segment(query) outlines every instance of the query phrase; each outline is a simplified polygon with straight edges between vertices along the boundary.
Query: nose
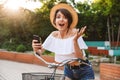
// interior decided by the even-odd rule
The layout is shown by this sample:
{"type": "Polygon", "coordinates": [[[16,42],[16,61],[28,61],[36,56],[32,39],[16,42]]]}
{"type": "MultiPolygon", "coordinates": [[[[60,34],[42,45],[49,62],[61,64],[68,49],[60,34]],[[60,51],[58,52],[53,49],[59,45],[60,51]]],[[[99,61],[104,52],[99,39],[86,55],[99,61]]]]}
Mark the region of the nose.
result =
{"type": "Polygon", "coordinates": [[[61,17],[60,20],[63,21],[65,19],[61,17]]]}

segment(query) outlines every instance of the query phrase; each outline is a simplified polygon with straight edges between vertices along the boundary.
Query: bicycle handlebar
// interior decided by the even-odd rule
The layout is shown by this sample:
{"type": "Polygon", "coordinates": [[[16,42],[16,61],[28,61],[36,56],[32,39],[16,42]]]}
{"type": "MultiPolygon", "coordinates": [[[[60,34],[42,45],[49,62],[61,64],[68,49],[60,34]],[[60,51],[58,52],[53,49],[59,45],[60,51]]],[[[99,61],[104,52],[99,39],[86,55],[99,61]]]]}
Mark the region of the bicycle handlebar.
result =
{"type": "Polygon", "coordinates": [[[39,53],[34,53],[35,56],[46,64],[47,64],[49,68],[54,68],[63,66],[68,63],[70,62],[70,63],[74,61],[78,61],[80,64],[84,64],[90,66],[92,66],[85,61],[85,60],[78,58],[73,58],[65,60],[57,64],[58,63],[51,63],[46,61],[39,55],[37,54],[39,53]]]}

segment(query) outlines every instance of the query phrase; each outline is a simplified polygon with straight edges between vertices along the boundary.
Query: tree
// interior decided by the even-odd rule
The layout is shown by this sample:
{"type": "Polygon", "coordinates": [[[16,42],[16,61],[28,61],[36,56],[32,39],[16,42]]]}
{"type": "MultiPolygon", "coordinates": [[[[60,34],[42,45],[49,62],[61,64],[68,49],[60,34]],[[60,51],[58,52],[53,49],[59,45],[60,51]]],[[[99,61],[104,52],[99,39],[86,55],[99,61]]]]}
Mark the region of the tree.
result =
{"type": "Polygon", "coordinates": [[[119,16],[120,8],[120,4],[119,0],[94,0],[94,2],[90,4],[87,2],[82,3],[80,2],[75,3],[75,1],[73,0],[67,1],[69,0],[40,0],[43,4],[44,5],[40,8],[38,8],[33,12],[27,9],[22,8],[17,12],[10,12],[2,7],[2,5],[0,5],[0,37],[1,43],[0,41],[0,46],[6,42],[13,42],[17,45],[20,45],[21,43],[27,46],[31,47],[31,42],[33,34],[37,34],[42,37],[43,42],[44,40],[55,28],[51,25],[49,17],[50,11],[53,6],[57,3],[63,2],[65,3],[72,4],[72,5],[76,10],[78,14],[79,19],[78,23],[77,28],[81,28],[81,27],[86,25],[87,27],[86,35],[85,40],[101,40],[103,41],[108,40],[108,33],[112,31],[114,34],[114,40],[118,39],[117,39],[118,29],[118,25],[120,25],[120,14],[119,16]],[[109,23],[111,27],[110,28],[109,26],[110,30],[107,30],[107,23],[108,17],[110,22],[109,23]]]}
{"type": "Polygon", "coordinates": [[[97,12],[102,13],[103,16],[106,16],[106,21],[105,21],[107,24],[108,32],[108,36],[110,43],[112,41],[116,41],[117,39],[118,27],[120,24],[120,12],[119,14],[120,10],[120,4],[119,0],[96,0],[94,4],[93,3],[94,6],[93,7],[97,12]]]}

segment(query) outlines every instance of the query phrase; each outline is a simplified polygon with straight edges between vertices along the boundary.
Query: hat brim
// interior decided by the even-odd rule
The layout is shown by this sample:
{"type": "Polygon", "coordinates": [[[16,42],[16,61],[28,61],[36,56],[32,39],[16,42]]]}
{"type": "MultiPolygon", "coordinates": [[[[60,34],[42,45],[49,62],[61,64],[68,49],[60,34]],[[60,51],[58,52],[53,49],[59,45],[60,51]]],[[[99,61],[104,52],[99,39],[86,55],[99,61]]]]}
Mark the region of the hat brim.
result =
{"type": "Polygon", "coordinates": [[[51,9],[50,14],[50,20],[53,26],[56,28],[55,23],[54,25],[53,21],[55,14],[56,10],[60,9],[61,8],[67,9],[71,14],[73,19],[73,21],[70,26],[70,28],[72,28],[76,27],[76,26],[78,22],[78,16],[76,12],[73,7],[69,5],[64,3],[61,3],[56,5],[51,9]]]}

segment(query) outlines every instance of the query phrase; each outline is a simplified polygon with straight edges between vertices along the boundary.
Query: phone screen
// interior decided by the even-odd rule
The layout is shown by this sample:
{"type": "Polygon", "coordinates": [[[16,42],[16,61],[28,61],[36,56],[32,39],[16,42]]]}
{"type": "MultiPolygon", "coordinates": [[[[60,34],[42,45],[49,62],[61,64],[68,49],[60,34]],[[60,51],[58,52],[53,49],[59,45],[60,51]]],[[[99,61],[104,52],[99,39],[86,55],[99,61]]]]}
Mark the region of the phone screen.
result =
{"type": "Polygon", "coordinates": [[[33,35],[33,39],[39,41],[36,43],[41,43],[41,38],[37,35],[33,35]]]}

